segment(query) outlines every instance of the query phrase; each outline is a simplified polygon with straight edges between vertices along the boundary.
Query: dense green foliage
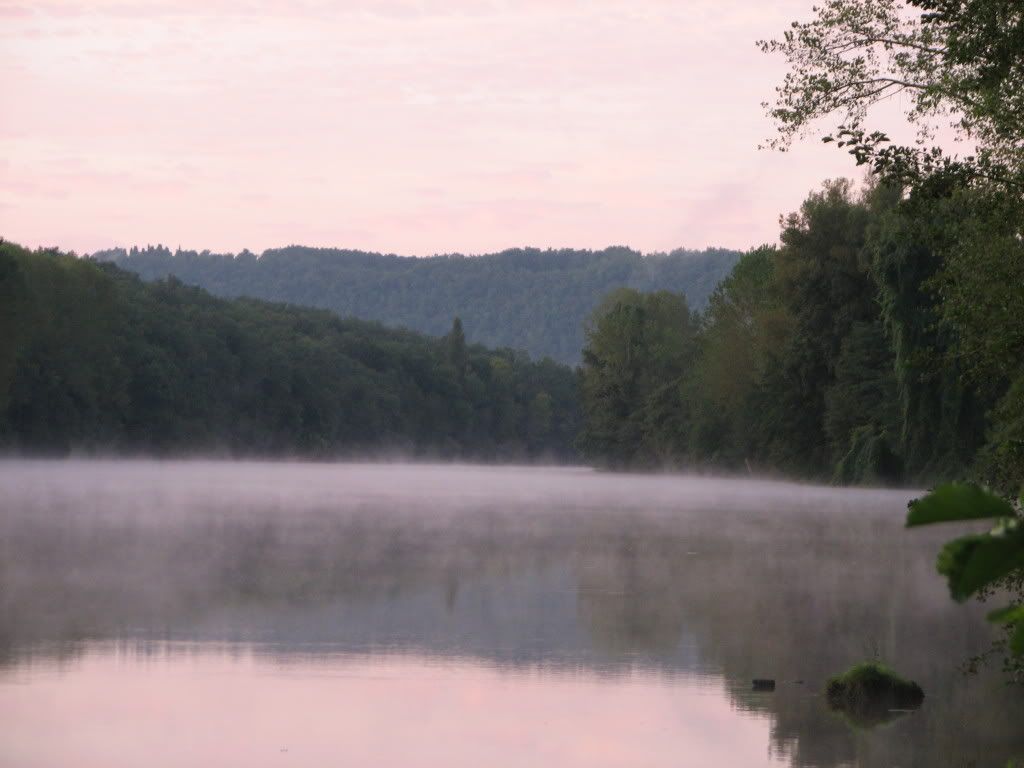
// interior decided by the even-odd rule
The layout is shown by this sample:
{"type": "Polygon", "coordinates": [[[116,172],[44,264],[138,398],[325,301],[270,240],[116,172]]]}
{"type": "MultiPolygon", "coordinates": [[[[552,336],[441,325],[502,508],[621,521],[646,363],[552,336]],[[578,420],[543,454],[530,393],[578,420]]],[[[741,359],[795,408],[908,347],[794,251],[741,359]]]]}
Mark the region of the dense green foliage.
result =
{"type": "Polygon", "coordinates": [[[763,247],[747,253],[713,294],[701,319],[646,315],[646,322],[667,326],[640,330],[630,306],[643,306],[643,296],[613,293],[591,319],[583,370],[585,422],[583,448],[593,459],[610,463],[708,465],[728,469],[756,469],[850,482],[925,481],[974,471],[1011,487],[1021,468],[1020,388],[1024,385],[1022,342],[1024,247],[1013,235],[1014,222],[980,190],[924,188],[904,198],[883,184],[858,193],[840,180],[809,196],[799,212],[784,219],[780,247],[763,247]],[[626,337],[637,351],[646,337],[675,337],[669,351],[623,354],[616,349],[626,337]],[[622,381],[645,383],[615,388],[618,400],[587,395],[607,388],[610,368],[603,360],[616,356],[623,361],[614,375],[622,381]],[[615,446],[594,437],[616,434],[615,446]]]}
{"type": "Polygon", "coordinates": [[[584,352],[585,375],[582,380],[582,395],[588,419],[579,443],[589,455],[600,455],[608,464],[627,466],[646,456],[671,457],[679,426],[665,421],[678,413],[679,384],[686,372],[694,353],[696,322],[683,297],[667,292],[644,294],[632,289],[621,289],[609,295],[596,311],[587,333],[589,343],[584,352]]]}
{"type": "Polygon", "coordinates": [[[518,249],[473,258],[454,255],[415,259],[355,251],[293,247],[265,251],[260,257],[246,251],[234,256],[151,247],[114,250],[93,254],[151,280],[171,275],[224,297],[246,296],[332,310],[342,316],[352,316],[434,335],[444,334],[456,314],[464,320],[469,340],[490,346],[522,349],[537,359],[547,357],[569,364],[579,363],[583,322],[605,294],[619,287],[682,292],[693,306],[700,307],[738,258],[738,252],[719,249],[644,255],[626,248],[611,248],[600,251],[518,249]]]}
{"type": "Polygon", "coordinates": [[[323,456],[388,453],[488,458],[567,457],[578,426],[574,372],[552,361],[532,362],[517,352],[466,345],[458,319],[448,339],[434,339],[361,321],[342,320],[328,312],[250,300],[223,300],[173,279],[149,284],[115,266],[52,252],[30,252],[7,242],[0,244],[0,444],[10,450],[56,453],[72,451],[223,452],[235,455],[288,455],[323,456]]]}
{"type": "Polygon", "coordinates": [[[831,122],[832,133],[824,138],[843,147],[895,195],[870,228],[867,250],[881,311],[880,321],[893,358],[898,419],[882,419],[890,444],[896,447],[911,477],[949,477],[968,473],[1014,494],[1024,481],[1024,88],[1024,4],[1002,0],[830,0],[813,8],[811,21],[795,21],[780,39],[760,43],[763,51],[783,54],[790,67],[768,108],[779,132],[772,144],[784,147],[821,122],[831,122]],[[873,125],[875,105],[898,94],[919,137],[914,145],[898,145],[873,125]],[[932,140],[940,128],[949,128],[974,154],[958,155],[932,140]]]}
{"type": "Polygon", "coordinates": [[[780,39],[759,42],[763,51],[783,54],[790,67],[772,102],[764,104],[780,132],[770,143],[783,149],[819,121],[831,119],[839,123],[823,141],[835,143],[891,181],[917,185],[930,178],[942,177],[962,183],[978,183],[1021,194],[1024,184],[1024,4],[1011,0],[828,0],[813,8],[814,18],[807,22],[795,21],[780,39]],[[919,141],[912,144],[894,144],[883,130],[872,130],[873,106],[898,96],[910,123],[917,127],[919,141]],[[957,155],[927,141],[946,125],[953,125],[961,139],[969,141],[975,154],[957,155]]]}

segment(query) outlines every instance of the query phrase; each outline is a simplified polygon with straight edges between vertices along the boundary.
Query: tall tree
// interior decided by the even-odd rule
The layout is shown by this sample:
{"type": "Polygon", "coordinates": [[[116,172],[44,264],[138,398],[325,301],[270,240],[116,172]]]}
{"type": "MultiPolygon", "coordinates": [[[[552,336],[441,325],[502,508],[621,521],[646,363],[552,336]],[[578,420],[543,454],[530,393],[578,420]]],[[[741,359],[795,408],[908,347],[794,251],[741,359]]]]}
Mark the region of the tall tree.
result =
{"type": "Polygon", "coordinates": [[[781,235],[782,245],[777,254],[777,270],[781,299],[793,319],[793,332],[780,363],[787,385],[777,393],[789,427],[777,437],[776,462],[791,469],[826,474],[836,456],[836,446],[830,443],[825,424],[826,396],[834,381],[844,342],[857,324],[872,322],[877,315],[876,290],[865,261],[864,247],[870,213],[863,202],[856,199],[849,181],[841,180],[827,183],[822,191],[809,196],[798,212],[786,218],[781,235]]]}
{"type": "Polygon", "coordinates": [[[712,295],[704,317],[696,373],[687,395],[695,411],[689,448],[694,459],[701,460],[711,458],[729,468],[742,467],[763,457],[778,430],[769,412],[756,402],[757,396],[771,370],[779,366],[787,341],[792,335],[793,318],[782,299],[776,267],[778,248],[765,246],[746,253],[712,295]]]}
{"type": "Polygon", "coordinates": [[[764,103],[779,132],[768,144],[784,149],[795,138],[805,135],[817,121],[832,120],[835,128],[823,139],[847,148],[860,164],[870,164],[874,171],[897,181],[915,183],[936,174],[994,185],[1007,189],[1024,190],[1024,54],[1024,4],[1010,0],[827,0],[814,9],[815,17],[809,22],[794,22],[781,39],[758,42],[763,51],[785,55],[789,68],[773,102],[764,103]],[[898,95],[907,106],[906,117],[918,130],[920,143],[895,145],[885,132],[871,125],[873,107],[898,95]],[[927,143],[949,123],[960,138],[976,146],[972,155],[952,154],[940,146],[927,143]]]}
{"type": "Polygon", "coordinates": [[[585,425],[580,437],[580,445],[586,455],[614,466],[664,461],[666,437],[671,441],[673,431],[662,418],[652,418],[652,412],[663,407],[667,396],[672,404],[695,354],[696,324],[684,297],[666,292],[646,294],[630,289],[622,289],[609,295],[595,311],[588,325],[581,380],[585,425]]]}
{"type": "Polygon", "coordinates": [[[467,364],[467,355],[466,340],[461,319],[457,315],[453,320],[452,327],[446,339],[448,359],[460,381],[464,381],[467,364]]]}

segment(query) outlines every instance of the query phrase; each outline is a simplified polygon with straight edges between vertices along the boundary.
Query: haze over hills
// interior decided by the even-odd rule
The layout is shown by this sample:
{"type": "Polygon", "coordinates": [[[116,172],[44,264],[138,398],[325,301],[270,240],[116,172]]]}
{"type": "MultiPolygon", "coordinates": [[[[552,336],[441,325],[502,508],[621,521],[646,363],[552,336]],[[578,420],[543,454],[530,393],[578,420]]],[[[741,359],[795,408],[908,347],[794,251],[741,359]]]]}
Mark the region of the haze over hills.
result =
{"type": "Polygon", "coordinates": [[[702,309],[712,291],[738,261],[739,252],[725,249],[683,250],[647,255],[625,247],[611,247],[600,251],[515,249],[480,256],[446,255],[417,258],[350,250],[293,246],[265,251],[259,256],[245,250],[238,255],[177,250],[157,247],[113,249],[92,254],[94,258],[112,262],[149,280],[172,276],[223,297],[246,296],[332,310],[338,314],[398,326],[437,336],[449,331],[454,315],[462,318],[468,340],[489,346],[523,349],[536,358],[548,357],[571,365],[579,362],[584,340],[584,323],[596,305],[610,291],[625,286],[647,291],[668,290],[685,294],[691,308],[702,309]]]}

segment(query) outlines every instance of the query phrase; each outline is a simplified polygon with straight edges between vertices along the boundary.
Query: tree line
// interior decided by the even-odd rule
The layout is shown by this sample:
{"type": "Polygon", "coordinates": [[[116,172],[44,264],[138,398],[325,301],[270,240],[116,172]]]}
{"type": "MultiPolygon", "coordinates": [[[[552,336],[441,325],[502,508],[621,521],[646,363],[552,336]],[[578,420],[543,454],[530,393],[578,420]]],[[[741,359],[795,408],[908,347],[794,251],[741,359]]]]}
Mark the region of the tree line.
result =
{"type": "Polygon", "coordinates": [[[971,474],[1005,486],[1020,475],[1024,453],[1024,253],[1015,235],[1020,220],[982,191],[930,189],[908,195],[878,182],[858,192],[848,180],[828,182],[783,223],[779,246],[759,247],[744,254],[701,313],[691,311],[683,295],[622,290],[608,296],[589,321],[581,384],[585,421],[580,443],[587,457],[614,466],[693,465],[743,471],[763,471],[849,483],[910,483],[971,474]]]}
{"type": "Polygon", "coordinates": [[[521,353],[468,344],[457,318],[451,333],[436,339],[367,322],[341,319],[329,312],[248,299],[222,300],[172,278],[148,284],[116,266],[53,251],[30,251],[5,241],[0,251],[0,449],[61,455],[69,452],[220,453],[235,455],[328,457],[383,454],[513,460],[570,457],[579,419],[574,371],[550,360],[534,362],[521,353]]]}
{"type": "Polygon", "coordinates": [[[445,334],[456,312],[462,317],[469,340],[489,346],[522,349],[537,359],[548,357],[573,366],[579,362],[583,322],[604,294],[622,285],[647,290],[665,289],[685,293],[692,306],[700,307],[738,258],[738,252],[721,249],[643,254],[621,246],[598,251],[518,249],[474,257],[453,255],[413,258],[349,250],[292,246],[261,253],[218,254],[148,246],[96,252],[94,258],[110,261],[149,280],[172,276],[226,298],[244,296],[332,310],[338,314],[395,325],[436,336],[445,334]]]}

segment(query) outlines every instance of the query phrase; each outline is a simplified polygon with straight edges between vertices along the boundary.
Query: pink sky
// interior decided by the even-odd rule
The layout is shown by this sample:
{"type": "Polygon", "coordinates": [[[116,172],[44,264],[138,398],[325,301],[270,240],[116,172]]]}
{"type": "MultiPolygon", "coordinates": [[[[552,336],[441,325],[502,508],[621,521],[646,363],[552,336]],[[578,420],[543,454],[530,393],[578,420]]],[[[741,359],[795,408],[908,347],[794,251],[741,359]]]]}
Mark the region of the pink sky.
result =
{"type": "Polygon", "coordinates": [[[0,1],[0,236],[29,246],[53,245],[82,252],[118,245],[155,243],[218,251],[259,250],[292,243],[358,248],[418,255],[455,251],[478,253],[518,246],[599,248],[618,243],[645,251],[723,246],[742,248],[777,239],[777,216],[794,208],[827,177],[859,175],[846,154],[812,140],[783,155],[756,149],[771,130],[760,106],[782,75],[783,63],[760,54],[754,40],[780,34],[792,19],[809,17],[811,0],[366,0],[137,0],[0,1]]]}

